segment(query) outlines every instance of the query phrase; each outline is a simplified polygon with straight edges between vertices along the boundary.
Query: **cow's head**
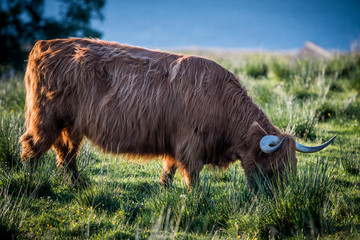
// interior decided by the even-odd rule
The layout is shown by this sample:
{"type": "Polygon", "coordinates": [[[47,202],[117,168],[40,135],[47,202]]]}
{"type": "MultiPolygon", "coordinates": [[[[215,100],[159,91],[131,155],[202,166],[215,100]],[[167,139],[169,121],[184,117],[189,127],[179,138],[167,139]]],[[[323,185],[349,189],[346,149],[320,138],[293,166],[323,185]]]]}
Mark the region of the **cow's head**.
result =
{"type": "Polygon", "coordinates": [[[336,137],[335,136],[327,142],[319,146],[312,147],[304,146],[297,142],[294,137],[288,134],[282,134],[278,136],[270,135],[256,122],[249,129],[248,139],[251,138],[249,146],[250,147],[247,158],[253,160],[250,168],[244,170],[250,182],[255,181],[254,176],[259,177],[266,177],[271,179],[275,174],[282,174],[286,172],[291,173],[296,173],[297,167],[296,151],[304,153],[313,153],[323,149],[333,142],[336,137]]]}

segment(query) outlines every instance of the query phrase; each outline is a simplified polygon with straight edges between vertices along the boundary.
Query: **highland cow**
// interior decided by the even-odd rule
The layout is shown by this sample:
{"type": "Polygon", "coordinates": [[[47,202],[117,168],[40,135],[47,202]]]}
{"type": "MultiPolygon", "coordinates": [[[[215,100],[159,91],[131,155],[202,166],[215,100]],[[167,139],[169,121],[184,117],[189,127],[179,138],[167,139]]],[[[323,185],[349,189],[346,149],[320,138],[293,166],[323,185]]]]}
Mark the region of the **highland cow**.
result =
{"type": "Polygon", "coordinates": [[[154,156],[164,155],[163,172],[160,182],[165,185],[171,184],[174,174],[178,168],[182,169],[186,183],[190,185],[197,181],[198,175],[205,164],[224,167],[239,159],[246,175],[250,181],[261,172],[265,176],[271,177],[275,172],[282,172],[286,169],[296,170],[297,160],[294,151],[311,152],[320,150],[332,142],[334,138],[319,147],[306,147],[297,143],[292,135],[282,133],[270,121],[266,115],[252,100],[236,76],[213,61],[201,57],[187,56],[145,49],[101,40],[71,38],[37,42],[29,55],[25,78],[26,90],[26,131],[21,138],[22,146],[22,159],[32,162],[38,159],[52,147],[55,151],[58,165],[63,166],[71,173],[73,182],[78,178],[76,159],[82,140],[86,138],[106,152],[154,156]]]}

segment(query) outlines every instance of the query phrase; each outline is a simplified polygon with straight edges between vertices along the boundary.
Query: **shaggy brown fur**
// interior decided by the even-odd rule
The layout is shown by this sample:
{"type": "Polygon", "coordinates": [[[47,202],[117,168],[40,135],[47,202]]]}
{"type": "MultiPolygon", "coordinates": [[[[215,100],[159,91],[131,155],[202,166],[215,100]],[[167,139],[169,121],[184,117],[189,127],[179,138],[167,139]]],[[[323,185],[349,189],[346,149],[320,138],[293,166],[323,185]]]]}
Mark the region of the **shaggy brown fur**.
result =
{"type": "Polygon", "coordinates": [[[77,173],[76,158],[81,141],[85,137],[107,152],[152,155],[167,154],[163,163],[164,171],[160,181],[165,184],[171,183],[174,174],[179,167],[183,168],[186,182],[191,184],[205,164],[226,167],[233,161],[240,159],[249,179],[261,169],[265,175],[272,176],[274,165],[280,172],[291,163],[296,169],[295,142],[293,137],[279,132],[264,113],[252,100],[234,75],[213,61],[199,57],[179,55],[98,40],[71,38],[37,42],[30,54],[25,77],[26,89],[26,131],[21,138],[22,146],[22,159],[31,161],[39,158],[52,147],[55,149],[59,165],[68,166],[71,171],[77,173]],[[274,154],[265,154],[260,150],[259,142],[262,137],[269,134],[287,138],[281,149],[274,154]]]}

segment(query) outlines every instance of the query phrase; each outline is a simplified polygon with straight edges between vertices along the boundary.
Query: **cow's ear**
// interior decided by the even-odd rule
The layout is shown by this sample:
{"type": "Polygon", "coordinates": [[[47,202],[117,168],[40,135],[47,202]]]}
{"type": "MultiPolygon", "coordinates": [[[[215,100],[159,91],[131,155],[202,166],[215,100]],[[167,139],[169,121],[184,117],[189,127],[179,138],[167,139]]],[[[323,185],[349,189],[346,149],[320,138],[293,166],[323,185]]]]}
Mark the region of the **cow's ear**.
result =
{"type": "MultiPolygon", "coordinates": [[[[259,141],[265,136],[269,134],[257,123],[259,122],[254,121],[251,125],[247,133],[246,140],[247,138],[248,143],[256,143],[255,142],[259,143],[259,141]]],[[[253,144],[249,144],[251,145],[253,144]]]]}
{"type": "Polygon", "coordinates": [[[250,161],[252,166],[251,168],[255,170],[256,168],[257,170],[257,166],[253,165],[255,163],[260,163],[261,159],[263,159],[266,155],[260,148],[260,143],[261,139],[265,136],[269,134],[255,121],[250,126],[248,131],[246,135],[247,155],[247,159],[252,160],[250,161]]]}

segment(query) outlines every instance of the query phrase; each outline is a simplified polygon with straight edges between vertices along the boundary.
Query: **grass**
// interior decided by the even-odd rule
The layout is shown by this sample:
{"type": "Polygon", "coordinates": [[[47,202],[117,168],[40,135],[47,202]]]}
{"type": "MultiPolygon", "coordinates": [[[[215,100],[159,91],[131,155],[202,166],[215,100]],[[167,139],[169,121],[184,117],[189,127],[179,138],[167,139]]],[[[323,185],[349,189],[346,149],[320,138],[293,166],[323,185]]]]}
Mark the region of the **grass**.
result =
{"type": "Polygon", "coordinates": [[[360,224],[359,220],[360,206],[360,141],[360,103],[358,87],[359,56],[336,56],[327,62],[298,61],[288,66],[286,56],[242,56],[222,54],[212,57],[239,76],[240,80],[254,100],[262,107],[274,124],[282,130],[294,134],[299,142],[309,145],[316,145],[337,134],[338,138],[326,150],[313,154],[298,153],[298,168],[296,176],[286,175],[287,180],[285,184],[278,180],[259,184],[256,191],[249,188],[239,162],[222,171],[207,167],[200,173],[201,185],[190,191],[181,180],[179,174],[175,176],[174,185],[169,189],[164,189],[158,182],[162,169],[160,161],[128,161],[127,155],[111,156],[103,154],[87,142],[83,145],[78,161],[81,174],[88,183],[88,187],[84,189],[70,187],[70,180],[64,172],[56,166],[56,159],[51,151],[42,157],[36,172],[20,162],[20,148],[18,140],[24,129],[24,87],[22,77],[18,76],[0,84],[0,238],[39,239],[188,239],[331,239],[359,239],[360,224]],[[256,72],[257,76],[248,73],[251,68],[256,72]]]}

